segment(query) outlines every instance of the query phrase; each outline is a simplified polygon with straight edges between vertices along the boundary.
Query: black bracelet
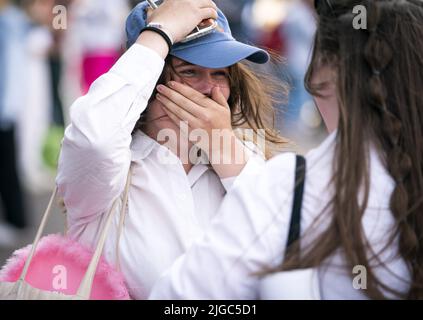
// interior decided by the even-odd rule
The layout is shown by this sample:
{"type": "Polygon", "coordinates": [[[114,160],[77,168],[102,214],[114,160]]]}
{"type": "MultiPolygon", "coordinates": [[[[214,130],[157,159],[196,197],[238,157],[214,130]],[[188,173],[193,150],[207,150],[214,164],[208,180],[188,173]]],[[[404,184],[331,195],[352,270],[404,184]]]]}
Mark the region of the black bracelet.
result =
{"type": "Polygon", "coordinates": [[[162,30],[156,27],[149,26],[145,26],[140,32],[140,34],[145,31],[152,31],[162,36],[166,42],[169,48],[169,53],[171,50],[173,45],[171,40],[167,34],[162,30]]]}

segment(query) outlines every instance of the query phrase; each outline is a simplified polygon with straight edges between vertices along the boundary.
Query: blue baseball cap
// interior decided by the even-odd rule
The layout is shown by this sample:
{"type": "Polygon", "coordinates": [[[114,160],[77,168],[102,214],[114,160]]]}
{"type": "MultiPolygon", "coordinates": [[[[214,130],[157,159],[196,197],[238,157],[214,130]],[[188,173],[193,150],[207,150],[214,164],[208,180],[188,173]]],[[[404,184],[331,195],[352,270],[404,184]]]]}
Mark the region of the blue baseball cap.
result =
{"type": "MultiPolygon", "coordinates": [[[[269,61],[269,54],[264,50],[238,41],[232,36],[228,21],[221,10],[218,8],[218,27],[211,33],[188,42],[174,44],[170,53],[171,55],[195,65],[198,65],[207,68],[224,68],[233,65],[242,60],[246,59],[254,63],[263,64],[269,61]]],[[[148,3],[144,0],[134,8],[129,15],[126,21],[127,49],[135,43],[141,31],[146,25],[148,3]]]]}

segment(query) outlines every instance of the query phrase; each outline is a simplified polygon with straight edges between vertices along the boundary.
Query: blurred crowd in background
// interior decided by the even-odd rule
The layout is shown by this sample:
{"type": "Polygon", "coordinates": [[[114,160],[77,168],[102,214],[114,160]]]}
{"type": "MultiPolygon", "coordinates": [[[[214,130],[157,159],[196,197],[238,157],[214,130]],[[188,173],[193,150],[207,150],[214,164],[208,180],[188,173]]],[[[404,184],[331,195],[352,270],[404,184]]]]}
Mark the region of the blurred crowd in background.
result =
{"type": "MultiPolygon", "coordinates": [[[[124,23],[129,12],[140,0],[0,0],[0,191],[1,195],[0,208],[0,245],[10,230],[26,228],[31,209],[25,201],[25,194],[48,194],[54,186],[55,169],[64,129],[69,123],[69,108],[73,101],[86,92],[93,81],[108,70],[125,50],[125,36],[124,23]]],[[[278,105],[275,125],[284,135],[292,140],[296,151],[304,152],[318,143],[326,136],[323,124],[312,99],[304,88],[303,81],[311,51],[315,28],[312,0],[214,0],[230,20],[233,35],[239,40],[268,48],[282,58],[267,66],[264,71],[290,84],[289,100],[278,105]]]]}

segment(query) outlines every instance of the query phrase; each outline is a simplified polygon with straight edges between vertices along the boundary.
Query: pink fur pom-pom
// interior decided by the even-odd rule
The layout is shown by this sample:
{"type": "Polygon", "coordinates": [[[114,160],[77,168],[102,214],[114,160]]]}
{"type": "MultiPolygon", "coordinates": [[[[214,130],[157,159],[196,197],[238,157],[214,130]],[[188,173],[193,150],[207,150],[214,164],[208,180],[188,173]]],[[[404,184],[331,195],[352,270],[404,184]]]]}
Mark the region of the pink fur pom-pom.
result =
{"type": "MultiPolygon", "coordinates": [[[[40,241],[26,276],[25,281],[34,287],[42,290],[60,292],[69,295],[75,295],[84,276],[92,257],[93,252],[76,241],[56,234],[43,237],[40,241]]],[[[102,257],[99,262],[94,279],[90,299],[93,300],[130,300],[129,294],[125,284],[123,275],[105,261],[106,260],[102,257]]],[[[16,282],[19,278],[31,249],[31,244],[14,252],[0,272],[0,281],[7,282],[16,282]]]]}

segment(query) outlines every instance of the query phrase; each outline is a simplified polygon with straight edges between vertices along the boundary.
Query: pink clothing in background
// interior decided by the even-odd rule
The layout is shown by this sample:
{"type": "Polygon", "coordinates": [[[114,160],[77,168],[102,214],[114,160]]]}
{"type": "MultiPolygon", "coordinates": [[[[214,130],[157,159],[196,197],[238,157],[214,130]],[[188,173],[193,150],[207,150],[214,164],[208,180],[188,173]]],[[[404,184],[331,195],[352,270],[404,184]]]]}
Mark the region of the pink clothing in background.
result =
{"type": "Polygon", "coordinates": [[[83,94],[87,93],[89,88],[94,81],[99,77],[110,70],[110,69],[118,59],[122,53],[114,50],[106,51],[104,50],[102,51],[86,53],[83,57],[82,62],[82,86],[83,94]]]}

